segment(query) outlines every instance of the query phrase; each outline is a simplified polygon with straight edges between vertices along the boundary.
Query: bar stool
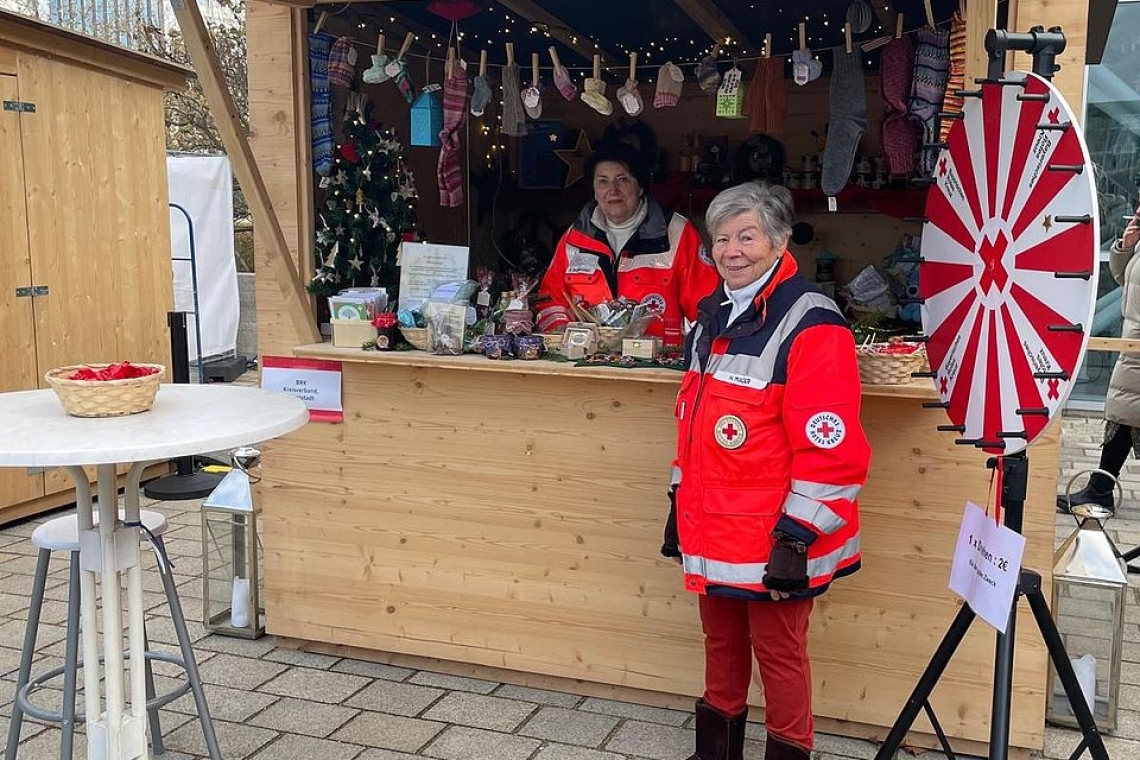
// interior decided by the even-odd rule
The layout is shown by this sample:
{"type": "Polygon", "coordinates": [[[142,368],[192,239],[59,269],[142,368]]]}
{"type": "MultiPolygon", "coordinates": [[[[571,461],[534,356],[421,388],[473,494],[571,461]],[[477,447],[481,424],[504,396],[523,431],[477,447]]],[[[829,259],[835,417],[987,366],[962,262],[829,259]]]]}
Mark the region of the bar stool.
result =
{"type": "MultiPolygon", "coordinates": [[[[16,760],[23,718],[26,714],[38,719],[61,724],[62,734],[60,749],[60,760],[72,759],[75,724],[85,722],[85,715],[75,713],[77,670],[84,665],[78,658],[80,607],[80,575],[78,518],[73,514],[47,521],[34,530],[31,541],[39,550],[16,690],[4,759],[16,760]],[[64,664],[33,677],[31,671],[51,555],[52,551],[67,551],[70,556],[68,603],[64,664]],[[61,712],[50,711],[34,704],[30,698],[36,689],[61,674],[65,677],[61,712]]],[[[168,527],[165,517],[156,511],[141,510],[139,527],[153,545],[181,655],[147,651],[144,664],[148,719],[154,755],[162,755],[164,750],[158,709],[192,690],[210,759],[222,760],[193,653],[191,643],[162,538],[168,527]],[[183,667],[187,680],[165,694],[156,696],[151,660],[165,661],[183,667]]],[[[121,509],[118,518],[125,519],[121,509]]]]}

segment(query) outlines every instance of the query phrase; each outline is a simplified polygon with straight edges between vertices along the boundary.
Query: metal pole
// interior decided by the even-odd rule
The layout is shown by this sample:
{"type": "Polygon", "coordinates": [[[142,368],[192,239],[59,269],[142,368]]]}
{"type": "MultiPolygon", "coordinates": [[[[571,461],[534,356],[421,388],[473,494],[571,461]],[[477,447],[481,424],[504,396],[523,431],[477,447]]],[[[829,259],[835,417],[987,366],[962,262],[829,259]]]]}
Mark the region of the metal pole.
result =
{"type": "Polygon", "coordinates": [[[172,257],[173,261],[189,261],[191,270],[193,311],[195,319],[195,332],[197,352],[198,383],[205,383],[204,364],[201,331],[201,320],[196,263],[196,256],[195,237],[193,221],[184,207],[175,203],[169,203],[170,207],[179,210],[186,219],[189,236],[189,259],[172,257]]]}

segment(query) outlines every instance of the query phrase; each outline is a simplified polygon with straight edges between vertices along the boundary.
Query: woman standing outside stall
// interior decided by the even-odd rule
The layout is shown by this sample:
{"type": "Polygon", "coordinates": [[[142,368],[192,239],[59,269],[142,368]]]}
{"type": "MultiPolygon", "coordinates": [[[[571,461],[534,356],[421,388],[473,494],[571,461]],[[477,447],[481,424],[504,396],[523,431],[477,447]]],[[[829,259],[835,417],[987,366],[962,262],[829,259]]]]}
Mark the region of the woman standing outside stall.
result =
{"type": "Polygon", "coordinates": [[[718,285],[718,276],[694,226],[682,216],[666,210],[645,194],[649,173],[639,152],[620,142],[600,147],[587,162],[586,174],[593,184],[594,199],[583,208],[574,224],[561,238],[539,288],[536,327],[541,332],[559,332],[575,319],[571,303],[591,306],[621,298],[654,306],[663,317],[649,326],[647,334],[662,338],[665,345],[681,344],[684,319],[695,320],[698,302],[718,285]]]}
{"type": "Polygon", "coordinates": [[[852,334],[834,303],[802,276],[786,247],[795,215],[790,193],[784,188],[751,182],[719,193],[708,208],[707,223],[713,241],[712,256],[724,285],[700,302],[697,321],[685,345],[687,369],[677,401],[678,451],[670,494],[672,504],[662,552],[683,564],[686,589],[697,594],[705,641],[705,694],[696,703],[696,753],[690,760],[742,760],[752,655],[756,656],[764,689],[767,735],[765,760],[809,760],[814,733],[807,637],[813,598],[824,592],[833,580],[858,570],[860,559],[857,495],[867,476],[871,451],[860,422],[861,389],[852,334]]]}

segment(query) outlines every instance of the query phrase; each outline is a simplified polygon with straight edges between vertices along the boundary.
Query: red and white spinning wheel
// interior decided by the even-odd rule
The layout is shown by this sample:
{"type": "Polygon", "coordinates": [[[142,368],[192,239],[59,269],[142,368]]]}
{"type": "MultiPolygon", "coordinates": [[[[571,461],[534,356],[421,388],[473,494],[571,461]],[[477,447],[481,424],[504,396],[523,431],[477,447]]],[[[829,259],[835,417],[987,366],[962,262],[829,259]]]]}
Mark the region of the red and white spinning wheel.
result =
{"type": "Polygon", "coordinates": [[[967,97],[963,118],[955,123],[939,156],[927,202],[920,273],[920,290],[926,346],[936,389],[956,432],[989,452],[1011,454],[1022,450],[1044,430],[1067,399],[1085,351],[1097,292],[1099,224],[1092,166],[1084,139],[1065,100],[1047,80],[1030,73],[1012,72],[1000,83],[983,83],[980,97],[967,97]]]}

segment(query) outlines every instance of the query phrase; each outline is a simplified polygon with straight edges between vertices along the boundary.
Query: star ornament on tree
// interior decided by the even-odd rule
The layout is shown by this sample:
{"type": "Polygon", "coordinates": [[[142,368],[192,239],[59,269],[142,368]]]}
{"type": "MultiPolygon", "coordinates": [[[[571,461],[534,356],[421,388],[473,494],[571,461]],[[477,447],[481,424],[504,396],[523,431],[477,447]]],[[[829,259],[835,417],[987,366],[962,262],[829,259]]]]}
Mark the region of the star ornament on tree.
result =
{"type": "Polygon", "coordinates": [[[584,130],[579,130],[574,149],[564,149],[552,151],[567,165],[568,170],[564,185],[566,189],[585,177],[585,164],[592,152],[588,136],[584,130]]]}

